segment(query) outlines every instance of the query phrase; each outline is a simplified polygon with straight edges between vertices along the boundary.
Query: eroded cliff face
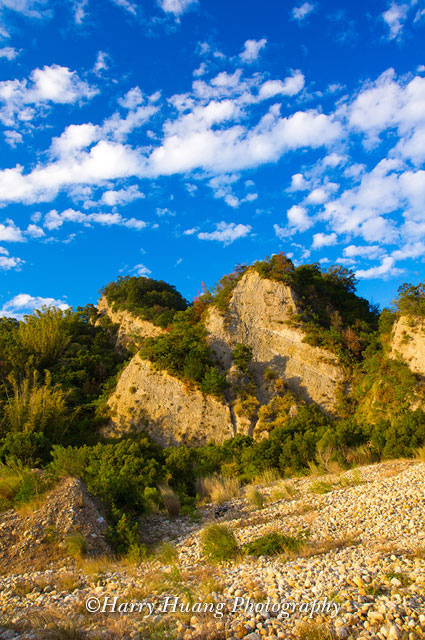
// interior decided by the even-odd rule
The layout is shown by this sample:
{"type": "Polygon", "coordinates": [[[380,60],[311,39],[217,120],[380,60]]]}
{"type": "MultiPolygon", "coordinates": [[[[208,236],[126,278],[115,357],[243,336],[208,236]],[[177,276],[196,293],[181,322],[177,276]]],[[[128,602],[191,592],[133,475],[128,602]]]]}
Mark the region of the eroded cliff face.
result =
{"type": "Polygon", "coordinates": [[[130,433],[143,431],[149,434],[155,441],[163,446],[186,444],[191,445],[201,445],[210,442],[221,442],[235,434],[230,408],[226,403],[194,388],[190,388],[181,381],[165,372],[154,370],[150,363],[135,355],[122,373],[115,390],[108,402],[111,412],[110,424],[104,432],[106,436],[118,436],[130,433]]]}
{"type": "Polygon", "coordinates": [[[270,399],[268,387],[264,380],[264,370],[271,368],[285,380],[291,390],[308,402],[315,401],[324,411],[333,412],[335,408],[337,386],[344,380],[344,374],[335,356],[322,348],[313,347],[303,342],[304,332],[287,324],[293,312],[297,312],[297,297],[290,287],[277,282],[261,278],[256,271],[250,270],[241,279],[234,289],[227,312],[224,317],[217,308],[212,305],[208,311],[206,325],[211,346],[222,366],[226,369],[231,366],[231,353],[237,343],[242,343],[251,347],[253,352],[253,361],[251,367],[258,390],[258,398],[262,404],[270,399]]]}
{"type": "Polygon", "coordinates": [[[408,365],[413,372],[425,377],[425,320],[417,318],[411,318],[408,316],[401,316],[395,323],[392,336],[390,357],[401,357],[408,365]]]}
{"type": "Polygon", "coordinates": [[[101,318],[106,315],[114,324],[119,326],[118,330],[117,341],[118,345],[126,346],[146,337],[155,337],[161,334],[164,330],[150,322],[133,315],[129,312],[120,310],[114,311],[103,295],[98,302],[97,308],[101,318]]]}

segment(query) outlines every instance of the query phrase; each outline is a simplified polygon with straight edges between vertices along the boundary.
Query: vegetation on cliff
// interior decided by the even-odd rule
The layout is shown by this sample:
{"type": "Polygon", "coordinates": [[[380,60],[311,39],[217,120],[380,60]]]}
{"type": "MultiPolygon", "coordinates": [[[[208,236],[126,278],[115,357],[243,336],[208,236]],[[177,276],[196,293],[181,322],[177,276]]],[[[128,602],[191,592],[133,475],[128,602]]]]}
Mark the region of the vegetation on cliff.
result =
{"type": "Polygon", "coordinates": [[[174,316],[177,311],[184,311],[188,306],[187,302],[176,289],[175,287],[163,281],[159,281],[144,277],[119,276],[117,280],[106,285],[101,291],[108,303],[115,310],[123,310],[128,311],[134,315],[149,321],[158,326],[165,328],[173,321],[174,316]]]}
{"type": "MultiPolygon", "coordinates": [[[[264,277],[291,285],[300,302],[300,315],[292,320],[306,331],[306,340],[338,353],[349,365],[351,393],[341,394],[340,419],[325,416],[315,404],[307,404],[290,391],[272,368],[264,370],[272,398],[261,407],[250,372],[252,350],[241,342],[233,347],[235,412],[259,421],[255,435],[268,436],[257,440],[240,434],[219,445],[161,448],[143,433],[105,442],[98,429],[106,420],[104,405],[128,354],[116,352],[116,328],[105,316],[97,325],[98,315],[93,305],[73,310],[42,309],[22,321],[0,318],[0,463],[0,508],[7,508],[37,495],[55,476],[76,475],[85,481],[89,489],[106,507],[111,528],[109,537],[120,553],[137,548],[137,519],[144,513],[165,504],[166,494],[175,491],[183,510],[192,514],[198,489],[197,478],[218,474],[247,482],[269,469],[283,475],[306,472],[311,466],[334,462],[342,466],[389,457],[411,456],[425,441],[424,380],[400,360],[389,357],[393,322],[401,315],[422,319],[425,306],[425,286],[402,285],[393,311],[386,309],[380,313],[365,300],[356,296],[354,274],[339,267],[323,269],[317,265],[295,266],[281,254],[251,266],[264,277]],[[38,466],[43,469],[42,481],[28,469],[38,466]]],[[[206,292],[190,307],[172,287],[144,278],[125,278],[106,286],[103,292],[110,302],[167,327],[162,335],[144,340],[140,353],[157,367],[177,377],[208,393],[222,395],[228,382],[213,359],[202,320],[206,305],[215,304],[225,312],[233,290],[247,268],[241,267],[221,281],[213,295],[206,292]]]]}

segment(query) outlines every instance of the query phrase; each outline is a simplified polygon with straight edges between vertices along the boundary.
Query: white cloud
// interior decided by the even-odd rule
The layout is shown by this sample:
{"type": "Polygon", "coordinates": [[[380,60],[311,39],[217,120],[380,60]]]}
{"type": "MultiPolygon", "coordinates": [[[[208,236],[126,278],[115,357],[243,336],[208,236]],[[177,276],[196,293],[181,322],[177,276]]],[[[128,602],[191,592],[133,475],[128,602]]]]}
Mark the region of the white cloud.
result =
{"type": "Polygon", "coordinates": [[[253,228],[249,225],[221,222],[216,224],[216,230],[212,232],[204,232],[198,233],[198,238],[202,240],[212,240],[222,242],[226,246],[232,243],[234,240],[248,236],[253,228]]]}
{"type": "Polygon", "coordinates": [[[87,214],[83,212],[72,209],[68,209],[60,213],[55,210],[49,211],[45,216],[43,222],[43,226],[50,230],[55,230],[59,228],[66,222],[82,224],[85,226],[90,226],[93,224],[99,224],[103,226],[123,226],[132,229],[141,230],[147,226],[144,221],[133,218],[128,219],[123,217],[118,213],[97,213],[87,214]]]}
{"type": "Polygon", "coordinates": [[[23,138],[21,134],[19,132],[12,130],[5,130],[4,133],[5,139],[7,144],[13,148],[14,148],[19,144],[23,142],[23,138]]]}
{"type": "Polygon", "coordinates": [[[343,249],[343,254],[345,257],[354,259],[357,258],[364,258],[372,260],[382,257],[384,250],[378,245],[371,245],[363,246],[349,245],[343,249]]]}
{"type": "Polygon", "coordinates": [[[12,60],[16,58],[19,54],[19,51],[17,50],[13,47],[2,47],[4,48],[0,48],[0,58],[5,58],[8,60],[12,60]]]}
{"type": "Polygon", "coordinates": [[[20,229],[18,228],[12,220],[6,219],[4,224],[0,222],[0,242],[24,242],[25,240],[20,229]]]}
{"type": "Polygon", "coordinates": [[[111,0],[114,4],[122,8],[131,14],[135,16],[137,15],[137,5],[129,0],[111,0]]]}
{"type": "Polygon", "coordinates": [[[302,21],[306,19],[308,15],[310,15],[315,8],[314,4],[308,3],[310,2],[306,2],[301,5],[292,9],[292,18],[298,21],[302,21]]]}
{"type": "Polygon", "coordinates": [[[193,228],[191,228],[184,231],[183,234],[186,235],[193,235],[197,232],[199,228],[197,227],[193,228]]]}
{"type": "Polygon", "coordinates": [[[137,264],[131,271],[133,273],[137,276],[145,276],[145,277],[151,274],[152,273],[150,269],[148,269],[145,265],[141,264],[137,264]]]}
{"type": "Polygon", "coordinates": [[[102,71],[108,70],[109,66],[109,58],[108,54],[102,51],[99,51],[97,55],[96,61],[93,70],[96,75],[100,75],[102,71]]]}
{"type": "Polygon", "coordinates": [[[25,293],[20,293],[4,304],[0,310],[0,317],[15,317],[21,320],[25,313],[30,313],[36,309],[40,309],[45,306],[49,307],[54,306],[62,310],[69,308],[69,305],[62,300],[49,297],[35,297],[25,293]]]}
{"type": "Polygon", "coordinates": [[[20,13],[28,17],[35,18],[40,18],[47,14],[46,13],[45,9],[48,4],[48,0],[1,0],[0,5],[0,9],[6,9],[20,13]]]}
{"type": "Polygon", "coordinates": [[[304,75],[299,71],[295,71],[292,76],[287,77],[283,82],[279,80],[268,80],[261,85],[259,92],[260,99],[266,99],[280,95],[292,96],[297,94],[303,89],[305,82],[304,75]]]}
{"type": "Polygon", "coordinates": [[[289,209],[287,213],[288,223],[291,232],[301,232],[305,231],[313,226],[313,222],[309,216],[306,209],[298,205],[294,205],[289,209]]]}
{"type": "Polygon", "coordinates": [[[74,20],[76,24],[82,24],[83,21],[86,16],[86,12],[85,10],[87,6],[88,2],[88,0],[75,0],[73,4],[74,18],[74,20]]]}
{"type": "Polygon", "coordinates": [[[20,259],[21,258],[13,257],[9,256],[9,251],[3,247],[0,247],[0,269],[5,271],[13,269],[18,270],[24,264],[24,260],[20,259]]]}
{"type": "Polygon", "coordinates": [[[323,247],[330,246],[337,244],[337,237],[336,233],[327,234],[319,232],[313,235],[313,243],[312,248],[319,249],[323,247]]]}
{"type": "Polygon", "coordinates": [[[244,48],[241,53],[239,57],[243,62],[250,63],[254,61],[258,58],[260,51],[266,46],[267,40],[263,38],[259,40],[250,39],[245,41],[244,48]]]}
{"type": "Polygon", "coordinates": [[[194,6],[198,4],[198,0],[158,0],[158,3],[162,10],[167,13],[171,13],[177,18],[194,6]]]}
{"type": "Polygon", "coordinates": [[[395,267],[395,259],[390,256],[385,256],[379,266],[372,267],[368,269],[360,269],[355,272],[356,277],[360,279],[370,279],[381,278],[385,279],[398,276],[403,273],[403,270],[395,267]]]}
{"type": "Polygon", "coordinates": [[[34,224],[29,224],[25,232],[26,235],[28,235],[33,238],[39,238],[45,236],[45,234],[42,228],[34,224]]]}
{"type": "Polygon", "coordinates": [[[50,104],[74,104],[85,99],[90,99],[97,93],[97,89],[80,79],[77,73],[68,68],[54,64],[41,69],[37,68],[31,72],[29,79],[17,80],[9,80],[0,82],[0,120],[6,126],[10,127],[21,122],[27,122],[33,119],[38,113],[40,108],[45,108],[50,104]]]}
{"type": "Polygon", "coordinates": [[[407,4],[397,4],[394,1],[386,11],[382,13],[382,18],[385,22],[390,30],[388,35],[389,39],[396,39],[401,35],[403,28],[404,23],[406,19],[408,13],[409,7],[407,4]]]}
{"type": "Polygon", "coordinates": [[[114,191],[112,190],[107,191],[102,194],[101,202],[109,206],[114,206],[124,204],[126,204],[145,197],[143,193],[139,191],[139,187],[136,185],[132,185],[129,187],[114,191]]]}

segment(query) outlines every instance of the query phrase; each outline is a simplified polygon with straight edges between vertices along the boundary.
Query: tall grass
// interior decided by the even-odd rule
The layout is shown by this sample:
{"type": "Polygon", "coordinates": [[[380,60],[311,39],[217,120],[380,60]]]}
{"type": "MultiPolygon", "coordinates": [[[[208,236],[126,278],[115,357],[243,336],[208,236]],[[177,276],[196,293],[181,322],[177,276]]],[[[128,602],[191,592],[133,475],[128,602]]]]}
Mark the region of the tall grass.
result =
{"type": "Polygon", "coordinates": [[[208,499],[217,504],[222,504],[232,499],[240,496],[241,483],[239,479],[234,477],[231,478],[219,476],[210,476],[203,478],[197,478],[196,489],[198,494],[201,499],[208,499]]]}
{"type": "Polygon", "coordinates": [[[178,516],[180,512],[180,500],[177,494],[173,490],[172,488],[167,485],[163,484],[158,487],[164,506],[169,516],[173,518],[178,516]]]}

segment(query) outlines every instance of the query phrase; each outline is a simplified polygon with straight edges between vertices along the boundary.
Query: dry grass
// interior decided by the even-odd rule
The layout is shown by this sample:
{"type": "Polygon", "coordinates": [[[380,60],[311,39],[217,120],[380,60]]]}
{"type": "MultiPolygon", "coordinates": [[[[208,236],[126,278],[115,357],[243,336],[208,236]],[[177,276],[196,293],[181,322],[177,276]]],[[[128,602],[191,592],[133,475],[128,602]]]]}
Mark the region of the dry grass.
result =
{"type": "Polygon", "coordinates": [[[263,485],[268,485],[272,484],[280,479],[280,474],[276,469],[272,468],[267,468],[260,474],[254,479],[253,484],[260,485],[265,486],[263,485]]]}
{"type": "Polygon", "coordinates": [[[264,505],[264,496],[257,490],[255,486],[250,486],[246,488],[245,495],[246,500],[251,507],[255,509],[261,509],[264,505]]]}
{"type": "Polygon", "coordinates": [[[158,487],[164,506],[168,514],[172,518],[177,517],[180,512],[180,500],[177,494],[173,490],[172,488],[167,485],[163,484],[158,487]]]}
{"type": "Polygon", "coordinates": [[[425,444],[424,446],[418,449],[417,452],[417,457],[420,461],[425,462],[425,444]]]}
{"type": "Polygon", "coordinates": [[[196,490],[201,499],[206,500],[208,499],[215,504],[222,504],[232,499],[240,496],[240,482],[238,478],[230,478],[219,476],[211,476],[197,479],[196,490]]]}
{"type": "Polygon", "coordinates": [[[303,547],[297,555],[306,558],[318,555],[326,554],[328,552],[345,548],[360,544],[360,540],[355,536],[348,536],[346,537],[312,542],[303,547]]]}
{"type": "Polygon", "coordinates": [[[283,482],[278,485],[274,487],[272,491],[271,496],[272,501],[276,501],[284,499],[289,501],[295,499],[298,493],[297,489],[292,483],[288,482],[283,482]]]}
{"type": "Polygon", "coordinates": [[[335,640],[336,637],[329,628],[323,625],[320,625],[312,621],[304,622],[296,627],[296,632],[298,640],[335,640]]]}

